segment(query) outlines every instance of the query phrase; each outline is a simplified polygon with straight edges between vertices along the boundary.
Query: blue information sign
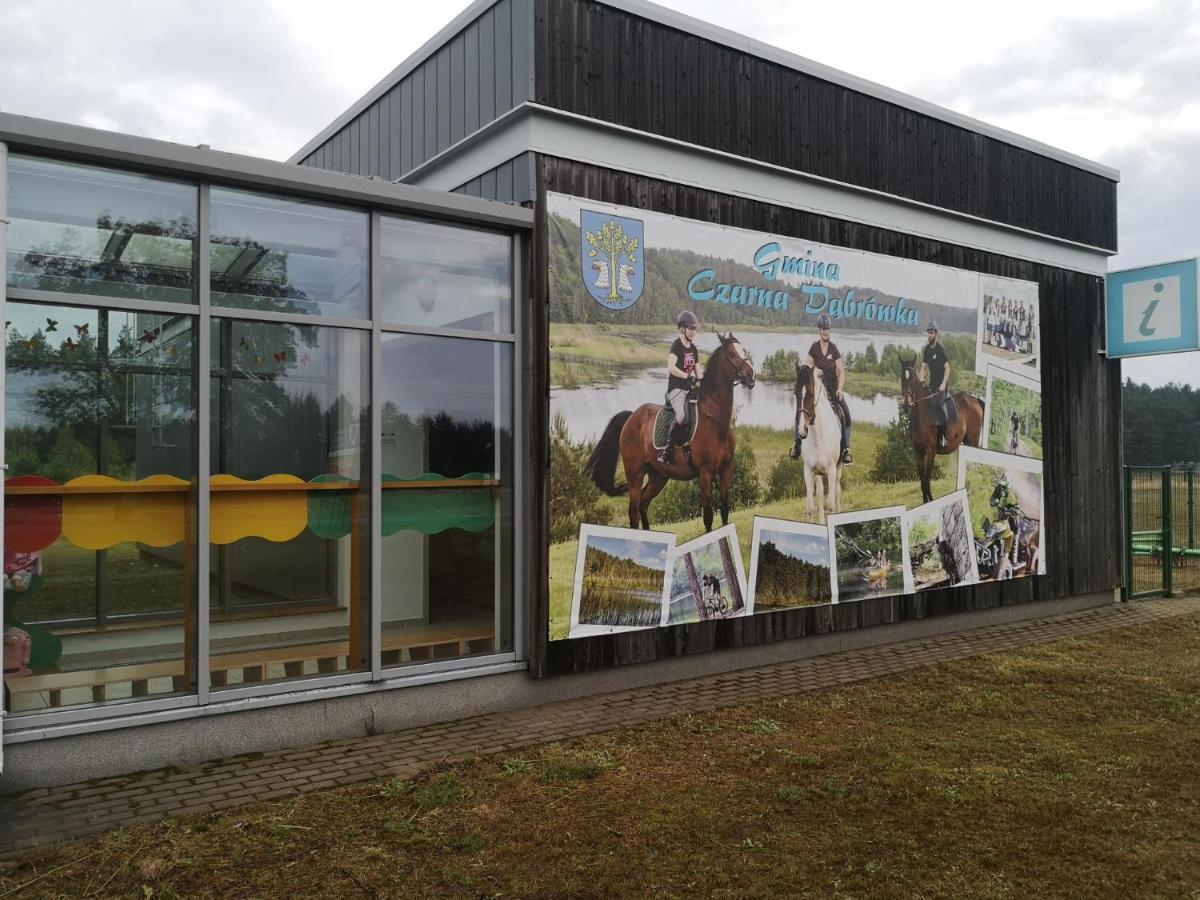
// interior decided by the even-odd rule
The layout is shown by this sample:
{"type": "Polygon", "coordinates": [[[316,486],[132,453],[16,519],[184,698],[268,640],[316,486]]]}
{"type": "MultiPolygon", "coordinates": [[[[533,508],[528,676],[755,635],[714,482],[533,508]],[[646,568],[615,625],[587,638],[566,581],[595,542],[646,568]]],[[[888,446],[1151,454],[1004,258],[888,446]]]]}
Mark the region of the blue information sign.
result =
{"type": "Polygon", "coordinates": [[[1107,278],[1106,324],[1107,356],[1117,358],[1200,350],[1200,330],[1197,325],[1200,314],[1197,292],[1198,259],[1180,261],[1110,273],[1107,278]]]}

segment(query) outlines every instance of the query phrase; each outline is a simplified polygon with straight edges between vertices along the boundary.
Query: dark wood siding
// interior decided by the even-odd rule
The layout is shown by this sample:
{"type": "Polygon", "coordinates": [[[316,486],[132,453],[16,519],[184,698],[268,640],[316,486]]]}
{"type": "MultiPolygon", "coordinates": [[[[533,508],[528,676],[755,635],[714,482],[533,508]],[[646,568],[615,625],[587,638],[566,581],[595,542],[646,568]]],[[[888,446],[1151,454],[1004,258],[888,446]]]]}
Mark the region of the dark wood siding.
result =
{"type": "Polygon", "coordinates": [[[378,99],[308,155],[299,164],[360,175],[378,175],[395,180],[533,96],[532,0],[500,0],[451,38],[378,99]]]}
{"type": "Polygon", "coordinates": [[[535,232],[532,272],[534,314],[530,337],[533,416],[530,425],[531,467],[536,515],[530,530],[530,569],[535,590],[529,635],[531,671],[538,676],[587,670],[933,616],[1110,590],[1120,583],[1120,366],[1097,354],[1103,339],[1103,279],[918,237],[713,192],[551,158],[538,157],[539,214],[535,232]],[[633,633],[547,643],[548,589],[546,462],[548,418],[547,252],[544,195],[545,190],[916,260],[1040,283],[1043,360],[1042,375],[1046,456],[1044,461],[1046,577],[868,600],[829,607],[785,611],[720,622],[678,626],[633,633]]]}
{"type": "Polygon", "coordinates": [[[1116,182],[1067,164],[604,5],[583,0],[535,0],[536,101],[563,110],[1090,245],[1116,250],[1116,182]]]}

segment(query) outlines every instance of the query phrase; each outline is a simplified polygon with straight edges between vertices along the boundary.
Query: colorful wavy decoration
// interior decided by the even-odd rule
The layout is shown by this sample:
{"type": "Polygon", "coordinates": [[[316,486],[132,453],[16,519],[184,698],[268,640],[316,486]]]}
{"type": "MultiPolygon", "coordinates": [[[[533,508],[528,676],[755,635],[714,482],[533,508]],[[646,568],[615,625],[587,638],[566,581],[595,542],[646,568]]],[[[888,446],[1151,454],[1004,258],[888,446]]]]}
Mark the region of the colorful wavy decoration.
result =
{"type": "Polygon", "coordinates": [[[57,482],[40,476],[25,475],[6,479],[6,487],[19,488],[18,492],[8,492],[5,496],[5,549],[17,552],[36,552],[52,544],[62,532],[62,495],[58,493],[46,493],[46,489],[58,488],[57,482]]]}
{"type": "MultiPolygon", "coordinates": [[[[34,553],[54,543],[60,535],[78,547],[99,551],[127,541],[162,547],[177,545],[186,539],[191,483],[169,475],[156,475],[131,483],[100,475],[85,475],[61,485],[42,476],[18,476],[6,480],[5,517],[6,551],[34,553]]],[[[350,535],[357,519],[361,528],[367,528],[366,505],[357,493],[358,483],[341,475],[319,475],[307,483],[293,475],[275,474],[252,482],[226,474],[211,477],[212,494],[210,538],[213,544],[226,545],[251,536],[275,542],[288,542],[307,529],[329,541],[350,535]]],[[[471,532],[485,531],[494,521],[494,490],[500,483],[484,473],[471,473],[455,479],[428,473],[409,479],[387,474],[383,475],[382,532],[385,537],[407,529],[431,535],[454,527],[471,532]]]]}
{"type": "Polygon", "coordinates": [[[351,534],[355,507],[360,504],[353,489],[357,487],[357,483],[344,476],[334,474],[318,475],[309,484],[347,486],[341,490],[319,490],[308,493],[307,500],[308,508],[307,512],[309,529],[318,536],[327,539],[337,539],[351,534]]]}
{"type": "Polygon", "coordinates": [[[472,472],[459,479],[449,479],[430,472],[409,480],[386,474],[382,476],[383,491],[382,512],[382,535],[388,536],[406,529],[431,535],[455,527],[471,532],[483,531],[492,525],[494,518],[493,496],[491,490],[462,490],[461,486],[469,482],[480,482],[484,485],[491,485],[487,475],[472,472]],[[415,487],[411,490],[389,489],[389,485],[415,487]]]}
{"type": "Polygon", "coordinates": [[[230,544],[247,537],[260,537],[275,542],[286,542],[298,536],[306,527],[308,514],[304,482],[295,476],[277,473],[251,482],[231,475],[215,475],[210,479],[213,490],[211,509],[211,542],[220,545],[230,544]]]}
{"type": "Polygon", "coordinates": [[[62,498],[63,536],[77,547],[93,550],[105,549],[119,543],[138,542],[157,547],[173,546],[183,541],[185,536],[189,483],[173,476],[157,475],[134,482],[123,482],[104,475],[86,475],[67,482],[68,487],[79,489],[78,493],[65,493],[62,498]]]}

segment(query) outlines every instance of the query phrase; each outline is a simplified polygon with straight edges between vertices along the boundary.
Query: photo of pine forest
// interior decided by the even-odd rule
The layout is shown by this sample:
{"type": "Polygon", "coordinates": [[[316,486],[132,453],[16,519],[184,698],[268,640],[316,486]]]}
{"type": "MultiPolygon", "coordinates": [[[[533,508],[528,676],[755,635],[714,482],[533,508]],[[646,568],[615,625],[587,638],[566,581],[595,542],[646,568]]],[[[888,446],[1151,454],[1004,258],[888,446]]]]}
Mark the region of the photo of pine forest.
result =
{"type": "Polygon", "coordinates": [[[827,540],[790,533],[763,530],[760,534],[754,587],[755,611],[760,612],[781,609],[829,604],[832,598],[827,540]]]}

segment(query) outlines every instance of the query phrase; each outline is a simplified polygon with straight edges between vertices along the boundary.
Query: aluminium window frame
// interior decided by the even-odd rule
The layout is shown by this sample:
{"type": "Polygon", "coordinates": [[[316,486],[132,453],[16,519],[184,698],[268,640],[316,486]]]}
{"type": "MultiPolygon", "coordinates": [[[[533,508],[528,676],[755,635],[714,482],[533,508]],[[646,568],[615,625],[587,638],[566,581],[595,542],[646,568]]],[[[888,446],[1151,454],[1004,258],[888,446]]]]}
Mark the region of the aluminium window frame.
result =
{"type": "Polygon", "coordinates": [[[529,511],[524,465],[527,458],[524,405],[528,385],[524,373],[527,281],[524,270],[533,224],[533,212],[519,207],[380,181],[35,120],[0,113],[0,146],[14,153],[185,181],[198,187],[198,229],[195,303],[177,303],[16,288],[6,289],[8,300],[190,316],[197,322],[196,385],[197,416],[196,535],[208,535],[211,518],[211,319],[230,318],[370,331],[371,462],[370,665],[361,672],[325,674],[212,690],[209,685],[210,591],[211,541],[197,539],[195,649],[197,684],[192,692],[25,713],[5,717],[4,744],[237,711],[252,705],[277,705],[525,669],[527,582],[519,527],[529,511]],[[479,340],[512,345],[512,538],[509,559],[511,651],[381,666],[381,500],[381,339],[388,332],[479,340]],[[497,333],[409,326],[372,319],[351,319],[212,306],[211,299],[211,192],[214,187],[244,189],[361,210],[369,215],[370,314],[375,317],[380,301],[380,220],[383,215],[409,216],[505,234],[511,242],[512,331],[497,333]]]}

